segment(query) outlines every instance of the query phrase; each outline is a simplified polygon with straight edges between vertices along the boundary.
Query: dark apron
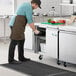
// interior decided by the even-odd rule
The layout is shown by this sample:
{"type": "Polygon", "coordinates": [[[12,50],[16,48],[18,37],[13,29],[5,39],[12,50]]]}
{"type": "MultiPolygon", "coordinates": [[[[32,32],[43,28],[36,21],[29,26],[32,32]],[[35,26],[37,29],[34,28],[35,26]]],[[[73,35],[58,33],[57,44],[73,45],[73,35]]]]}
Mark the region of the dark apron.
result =
{"type": "Polygon", "coordinates": [[[25,39],[25,33],[24,35],[25,30],[25,27],[27,23],[27,20],[25,16],[17,15],[15,19],[15,21],[11,31],[11,35],[10,38],[14,40],[21,40],[25,39]]]}

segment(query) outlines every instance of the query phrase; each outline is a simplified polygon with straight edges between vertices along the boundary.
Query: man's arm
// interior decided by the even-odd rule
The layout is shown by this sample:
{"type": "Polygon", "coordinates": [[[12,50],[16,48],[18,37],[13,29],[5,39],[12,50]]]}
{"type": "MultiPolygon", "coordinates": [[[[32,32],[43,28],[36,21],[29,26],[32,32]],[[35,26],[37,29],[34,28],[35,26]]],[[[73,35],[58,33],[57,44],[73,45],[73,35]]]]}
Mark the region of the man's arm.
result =
{"type": "Polygon", "coordinates": [[[34,32],[35,34],[39,34],[39,32],[35,27],[32,16],[32,11],[33,13],[32,8],[29,4],[26,9],[26,14],[27,22],[34,32]]]}
{"type": "Polygon", "coordinates": [[[73,23],[75,21],[76,17],[76,16],[71,16],[70,21],[67,23],[69,24],[73,23]]]}
{"type": "Polygon", "coordinates": [[[35,28],[35,27],[34,23],[29,24],[30,28],[31,27],[35,34],[39,34],[41,32],[39,31],[35,28]]]}

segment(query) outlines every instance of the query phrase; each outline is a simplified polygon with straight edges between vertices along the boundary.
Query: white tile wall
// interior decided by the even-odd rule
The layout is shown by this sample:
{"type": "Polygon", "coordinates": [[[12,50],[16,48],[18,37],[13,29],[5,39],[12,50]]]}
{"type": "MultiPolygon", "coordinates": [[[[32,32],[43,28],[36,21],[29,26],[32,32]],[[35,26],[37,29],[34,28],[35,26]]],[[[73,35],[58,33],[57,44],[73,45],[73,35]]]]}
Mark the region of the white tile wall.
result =
{"type": "MultiPolygon", "coordinates": [[[[75,8],[76,8],[75,6],[73,11],[73,6],[64,5],[62,6],[61,7],[62,11],[62,15],[69,15],[73,14],[74,11],[76,11],[75,8]]],[[[65,4],[70,3],[70,0],[62,0],[62,3],[65,4]]],[[[76,0],[73,0],[73,3],[76,3],[76,0]]]]}
{"type": "Polygon", "coordinates": [[[40,10],[41,11],[37,10],[34,12],[47,13],[52,14],[52,13],[51,10],[52,12],[52,7],[55,7],[55,14],[58,15],[60,14],[60,6],[59,5],[61,0],[41,0],[42,4],[41,5],[42,9],[40,10]]]}
{"type": "Polygon", "coordinates": [[[73,6],[62,6],[62,15],[69,15],[73,14],[73,6]]]}
{"type": "Polygon", "coordinates": [[[14,12],[14,0],[0,0],[0,15],[12,15],[14,12]]]}
{"type": "Polygon", "coordinates": [[[70,0],[62,0],[62,3],[70,3],[70,0]]]}
{"type": "Polygon", "coordinates": [[[30,2],[32,0],[16,0],[17,2],[17,7],[24,2],[30,2]]]}
{"type": "MultiPolygon", "coordinates": [[[[67,6],[60,6],[61,1],[62,2],[66,2],[65,1],[69,2],[69,0],[41,0],[42,4],[41,5],[42,9],[38,9],[33,12],[44,14],[42,13],[48,13],[52,15],[53,15],[51,11],[52,11],[52,7],[55,7],[55,13],[53,13],[57,16],[60,16],[61,14],[62,13],[62,15],[71,15],[73,12],[73,7],[67,6]],[[62,12],[61,12],[61,11],[62,11],[62,12]]],[[[17,0],[17,6],[24,2],[30,2],[30,0],[17,0]]],[[[74,2],[75,4],[75,0],[74,0],[74,2]]]]}

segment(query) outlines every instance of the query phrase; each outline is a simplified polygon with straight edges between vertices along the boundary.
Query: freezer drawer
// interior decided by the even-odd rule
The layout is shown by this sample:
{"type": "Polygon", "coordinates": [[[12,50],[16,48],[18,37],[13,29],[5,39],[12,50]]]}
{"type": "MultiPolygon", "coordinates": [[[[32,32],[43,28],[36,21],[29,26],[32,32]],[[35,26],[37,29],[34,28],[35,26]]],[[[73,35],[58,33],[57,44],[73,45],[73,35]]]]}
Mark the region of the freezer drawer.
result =
{"type": "Polygon", "coordinates": [[[71,63],[76,64],[76,33],[74,32],[70,32],[66,31],[68,32],[64,31],[60,31],[59,36],[59,60],[71,63]]]}
{"type": "Polygon", "coordinates": [[[34,47],[35,53],[41,52],[41,48],[40,43],[46,43],[46,28],[38,27],[39,26],[35,27],[41,32],[37,35],[38,34],[34,34],[34,47]]]}
{"type": "Polygon", "coordinates": [[[57,46],[58,42],[57,44],[58,36],[58,30],[57,29],[47,28],[46,31],[46,51],[47,53],[46,54],[51,57],[53,58],[57,58],[57,48],[58,44],[57,46]]]}

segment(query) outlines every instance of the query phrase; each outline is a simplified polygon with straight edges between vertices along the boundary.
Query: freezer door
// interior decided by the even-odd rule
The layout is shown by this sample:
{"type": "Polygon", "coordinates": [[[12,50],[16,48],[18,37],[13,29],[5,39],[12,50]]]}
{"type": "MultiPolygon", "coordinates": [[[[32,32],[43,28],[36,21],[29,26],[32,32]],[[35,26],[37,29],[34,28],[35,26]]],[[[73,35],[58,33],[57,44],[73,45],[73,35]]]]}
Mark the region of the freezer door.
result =
{"type": "Polygon", "coordinates": [[[57,42],[58,38],[57,40],[58,36],[58,30],[57,29],[47,28],[46,31],[46,51],[47,53],[46,54],[51,57],[53,58],[57,58],[57,45],[58,43],[57,42]]]}
{"type": "Polygon", "coordinates": [[[72,32],[60,31],[59,36],[59,60],[67,62],[76,64],[76,33],[72,32]]]}

